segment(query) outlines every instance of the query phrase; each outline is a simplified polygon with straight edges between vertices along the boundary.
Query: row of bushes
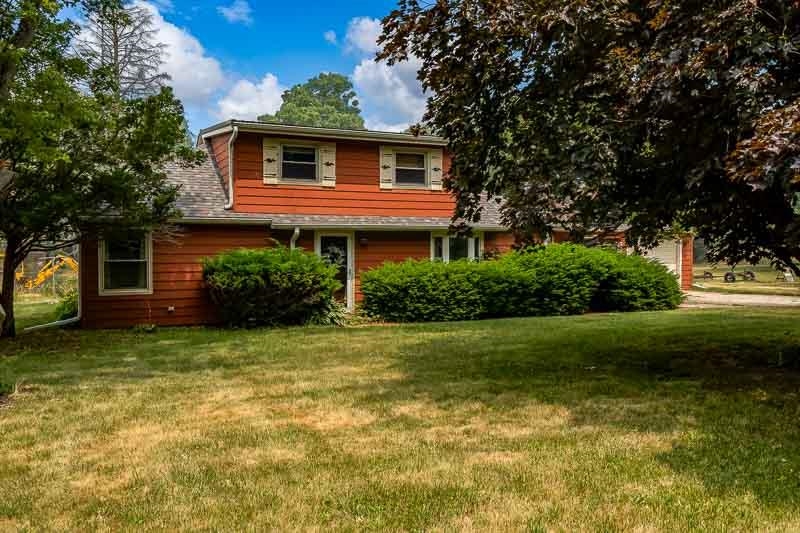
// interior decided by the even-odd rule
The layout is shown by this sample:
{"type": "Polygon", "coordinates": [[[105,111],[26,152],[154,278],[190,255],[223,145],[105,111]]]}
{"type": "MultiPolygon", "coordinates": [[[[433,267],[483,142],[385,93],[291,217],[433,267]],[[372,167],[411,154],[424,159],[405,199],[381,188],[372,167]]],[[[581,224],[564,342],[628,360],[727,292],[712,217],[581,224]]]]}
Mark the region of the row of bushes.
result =
{"type": "MultiPolygon", "coordinates": [[[[402,263],[390,263],[361,274],[361,287],[364,297],[364,309],[368,315],[392,321],[449,321],[522,316],[579,314],[589,311],[628,311],[670,309],[676,307],[682,298],[676,277],[661,265],[637,256],[628,256],[609,249],[589,248],[576,245],[553,245],[546,247],[508,254],[497,259],[478,263],[465,261],[449,263],[410,260],[402,263]]],[[[344,319],[343,306],[334,302],[334,293],[342,288],[337,279],[337,267],[310,253],[278,246],[259,250],[245,249],[228,252],[205,260],[203,270],[205,282],[224,322],[231,326],[245,326],[341,323],[344,319]]]]}
{"type": "Polygon", "coordinates": [[[364,311],[370,315],[393,321],[443,321],[526,316],[579,314],[591,311],[630,311],[671,309],[679,305],[682,297],[676,277],[662,265],[638,256],[625,255],[610,249],[561,244],[511,253],[494,260],[477,263],[464,261],[449,263],[411,260],[396,264],[388,263],[379,268],[362,273],[361,288],[364,295],[364,311]]]}

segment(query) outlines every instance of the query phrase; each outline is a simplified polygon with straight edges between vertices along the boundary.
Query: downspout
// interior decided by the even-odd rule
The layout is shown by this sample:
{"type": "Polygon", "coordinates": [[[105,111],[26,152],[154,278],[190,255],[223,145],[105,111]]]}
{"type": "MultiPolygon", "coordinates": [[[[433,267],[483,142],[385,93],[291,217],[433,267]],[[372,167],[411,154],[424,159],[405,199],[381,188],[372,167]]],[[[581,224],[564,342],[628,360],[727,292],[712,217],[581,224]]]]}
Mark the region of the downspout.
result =
{"type": "Polygon", "coordinates": [[[234,144],[238,136],[239,130],[238,126],[234,126],[228,142],[228,198],[224,206],[225,211],[233,208],[234,198],[234,144]]]}
{"type": "MultiPolygon", "coordinates": [[[[82,274],[80,265],[84,262],[82,260],[79,264],[77,287],[78,309],[76,317],[35,326],[28,327],[23,330],[23,332],[27,332],[58,327],[68,326],[79,323],[82,317],[82,274]]],[[[82,259],[81,248],[82,244],[78,243],[78,257],[82,259]]]]}
{"type": "Polygon", "coordinates": [[[295,249],[296,245],[296,243],[300,235],[300,229],[299,227],[295,227],[290,241],[290,249],[295,249]]]}

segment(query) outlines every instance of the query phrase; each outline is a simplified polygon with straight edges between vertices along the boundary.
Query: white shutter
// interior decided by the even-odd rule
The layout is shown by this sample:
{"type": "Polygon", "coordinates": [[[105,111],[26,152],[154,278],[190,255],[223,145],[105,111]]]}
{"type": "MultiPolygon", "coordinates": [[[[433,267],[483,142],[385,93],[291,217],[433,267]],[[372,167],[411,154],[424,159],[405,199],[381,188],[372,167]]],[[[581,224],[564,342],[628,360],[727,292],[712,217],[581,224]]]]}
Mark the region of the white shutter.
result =
{"type": "Polygon", "coordinates": [[[335,187],[336,183],[336,144],[326,144],[319,147],[319,152],[321,163],[321,174],[322,178],[321,182],[324,187],[335,187]]]}
{"type": "Polygon", "coordinates": [[[442,183],[443,175],[443,166],[444,162],[443,157],[443,149],[437,149],[429,151],[430,171],[430,186],[431,190],[440,191],[443,189],[442,183]]]}
{"type": "Polygon", "coordinates": [[[394,153],[391,148],[382,146],[380,149],[380,189],[391,189],[393,185],[395,168],[395,162],[394,153]]]}
{"type": "Polygon", "coordinates": [[[275,141],[268,138],[263,138],[263,184],[277,184],[279,179],[280,157],[280,145],[275,141]]]}

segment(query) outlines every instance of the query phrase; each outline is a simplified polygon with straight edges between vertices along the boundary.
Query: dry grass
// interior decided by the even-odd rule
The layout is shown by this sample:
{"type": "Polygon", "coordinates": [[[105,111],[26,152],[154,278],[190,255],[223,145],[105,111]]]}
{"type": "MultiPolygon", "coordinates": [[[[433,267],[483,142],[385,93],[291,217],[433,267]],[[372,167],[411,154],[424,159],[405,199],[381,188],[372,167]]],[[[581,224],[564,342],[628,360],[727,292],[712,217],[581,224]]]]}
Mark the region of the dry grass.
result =
{"type": "Polygon", "coordinates": [[[511,531],[534,530],[674,531],[679,530],[791,530],[800,527],[800,439],[797,364],[800,313],[788,310],[735,310],[599,316],[336,330],[320,328],[265,331],[165,330],[152,335],[123,332],[44,332],[0,346],[10,357],[0,359],[0,381],[26,383],[0,415],[0,529],[84,530],[195,529],[511,531]]]}

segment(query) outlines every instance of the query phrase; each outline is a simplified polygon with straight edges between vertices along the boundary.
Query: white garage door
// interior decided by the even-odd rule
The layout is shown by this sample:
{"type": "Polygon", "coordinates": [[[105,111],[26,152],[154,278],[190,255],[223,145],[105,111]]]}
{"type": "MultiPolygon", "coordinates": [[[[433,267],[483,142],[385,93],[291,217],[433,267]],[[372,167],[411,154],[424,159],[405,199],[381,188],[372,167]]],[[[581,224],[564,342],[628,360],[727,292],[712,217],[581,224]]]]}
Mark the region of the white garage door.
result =
{"type": "Polygon", "coordinates": [[[680,277],[681,263],[681,241],[673,240],[663,242],[657,247],[647,251],[645,255],[658,261],[663,264],[671,271],[680,277]]]}

